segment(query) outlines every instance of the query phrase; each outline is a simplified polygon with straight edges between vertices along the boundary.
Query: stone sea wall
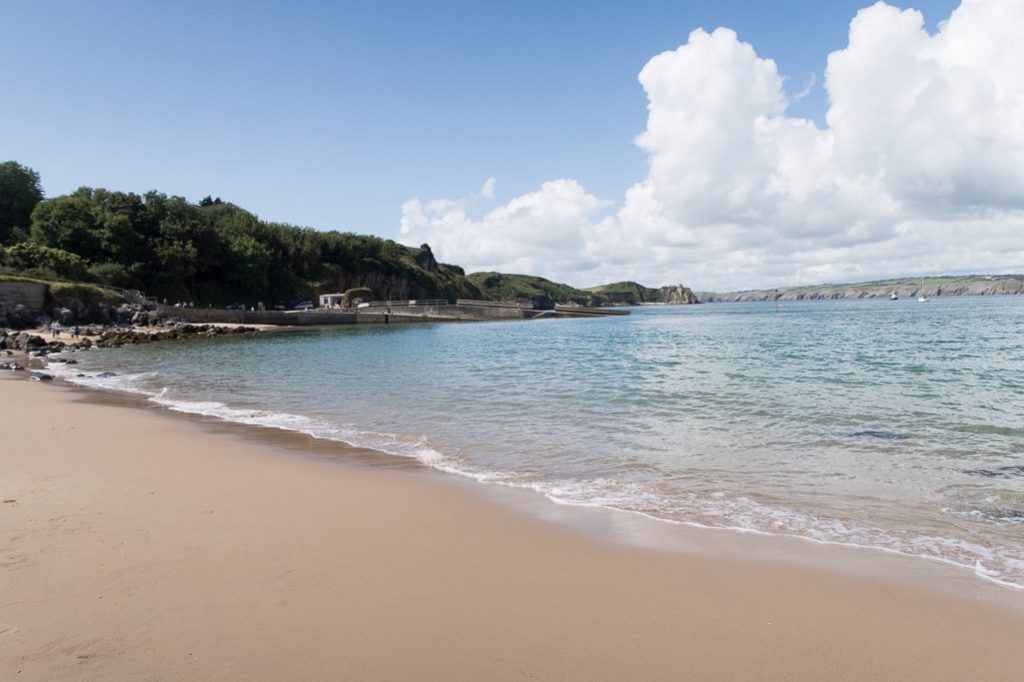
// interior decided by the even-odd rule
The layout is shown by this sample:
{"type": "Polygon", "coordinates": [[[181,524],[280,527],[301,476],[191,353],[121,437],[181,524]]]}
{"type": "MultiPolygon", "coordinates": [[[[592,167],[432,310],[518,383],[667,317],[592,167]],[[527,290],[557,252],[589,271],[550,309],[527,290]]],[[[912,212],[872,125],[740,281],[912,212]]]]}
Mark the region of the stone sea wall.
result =
{"type": "Polygon", "coordinates": [[[0,304],[13,306],[20,305],[34,311],[42,310],[46,301],[48,286],[41,283],[13,281],[0,281],[0,304]]]}

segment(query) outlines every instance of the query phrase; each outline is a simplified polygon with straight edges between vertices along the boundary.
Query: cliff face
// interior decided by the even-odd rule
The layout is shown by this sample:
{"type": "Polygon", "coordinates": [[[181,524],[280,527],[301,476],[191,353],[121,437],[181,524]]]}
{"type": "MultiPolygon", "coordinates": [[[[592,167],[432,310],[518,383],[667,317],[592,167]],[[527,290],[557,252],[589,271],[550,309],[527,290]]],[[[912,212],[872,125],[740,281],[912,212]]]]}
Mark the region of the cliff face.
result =
{"type": "Polygon", "coordinates": [[[343,292],[359,286],[372,290],[374,300],[385,300],[482,298],[481,292],[465,275],[463,270],[457,266],[438,263],[428,245],[424,244],[419,249],[402,247],[401,255],[390,260],[368,259],[355,266],[337,268],[329,280],[318,283],[308,291],[308,297],[314,299],[318,293],[343,292]]]}
{"type": "Polygon", "coordinates": [[[1024,294],[1024,276],[1017,275],[979,276],[925,278],[923,284],[920,279],[906,278],[854,284],[827,285],[732,292],[710,292],[698,294],[702,302],[717,302],[815,300],[849,299],[854,298],[888,298],[895,292],[898,298],[915,298],[922,295],[930,297],[976,295],[1009,295],[1024,294]]]}
{"type": "Polygon", "coordinates": [[[434,273],[423,271],[409,270],[402,272],[389,272],[384,269],[374,269],[369,268],[362,270],[347,270],[331,280],[331,284],[325,284],[318,287],[316,293],[326,293],[329,288],[338,293],[357,287],[365,287],[371,290],[376,300],[443,299],[470,298],[478,299],[482,297],[479,291],[464,277],[451,272],[442,271],[434,273]]]}

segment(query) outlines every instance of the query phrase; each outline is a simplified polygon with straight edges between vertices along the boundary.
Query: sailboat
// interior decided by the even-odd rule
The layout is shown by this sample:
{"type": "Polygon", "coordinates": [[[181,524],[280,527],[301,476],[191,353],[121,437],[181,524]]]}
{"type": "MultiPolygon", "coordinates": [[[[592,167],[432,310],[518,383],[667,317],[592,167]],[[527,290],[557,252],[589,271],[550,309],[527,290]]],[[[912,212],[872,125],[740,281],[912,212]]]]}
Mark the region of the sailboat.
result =
{"type": "Polygon", "coordinates": [[[896,291],[894,291],[890,294],[889,299],[894,301],[899,299],[896,291]]]}
{"type": "Polygon", "coordinates": [[[925,295],[924,291],[923,276],[921,279],[921,284],[919,293],[918,302],[928,302],[929,298],[925,295]]]}

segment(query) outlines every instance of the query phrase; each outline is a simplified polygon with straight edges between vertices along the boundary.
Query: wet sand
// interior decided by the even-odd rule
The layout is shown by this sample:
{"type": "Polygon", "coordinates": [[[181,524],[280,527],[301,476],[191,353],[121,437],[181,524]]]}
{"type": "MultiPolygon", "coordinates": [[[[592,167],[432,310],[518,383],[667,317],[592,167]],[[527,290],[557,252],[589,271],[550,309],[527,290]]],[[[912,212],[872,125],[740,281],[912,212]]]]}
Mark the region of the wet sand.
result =
{"type": "Polygon", "coordinates": [[[568,679],[1024,679],[1024,618],[1018,594],[1007,591],[1008,606],[893,581],[782,563],[624,546],[522,513],[418,468],[383,468],[318,456],[300,456],[277,441],[219,430],[160,411],[105,404],[87,392],[20,380],[13,373],[0,381],[0,679],[385,679],[391,680],[568,679]]]}

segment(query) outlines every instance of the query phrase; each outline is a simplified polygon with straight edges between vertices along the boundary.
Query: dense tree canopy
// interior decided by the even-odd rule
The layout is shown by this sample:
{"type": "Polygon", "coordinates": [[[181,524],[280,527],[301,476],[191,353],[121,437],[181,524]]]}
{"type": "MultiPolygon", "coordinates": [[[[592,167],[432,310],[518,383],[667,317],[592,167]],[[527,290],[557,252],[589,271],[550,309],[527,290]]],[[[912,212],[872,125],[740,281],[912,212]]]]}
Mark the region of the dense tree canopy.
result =
{"type": "Polygon", "coordinates": [[[32,218],[20,217],[8,227],[8,247],[0,249],[0,267],[44,276],[91,281],[126,288],[137,288],[161,298],[202,303],[289,303],[327,291],[344,291],[357,286],[368,286],[378,298],[479,297],[477,289],[465,278],[461,268],[437,263],[427,246],[412,248],[375,237],[315,230],[262,221],[250,212],[223,200],[206,197],[198,203],[153,191],[143,195],[82,187],[74,193],[39,202],[38,175],[16,164],[4,164],[5,172],[38,192],[29,209],[32,218]]]}
{"type": "Polygon", "coordinates": [[[38,172],[12,161],[0,163],[0,246],[15,239],[19,231],[27,231],[31,223],[32,211],[43,198],[38,172]]]}

